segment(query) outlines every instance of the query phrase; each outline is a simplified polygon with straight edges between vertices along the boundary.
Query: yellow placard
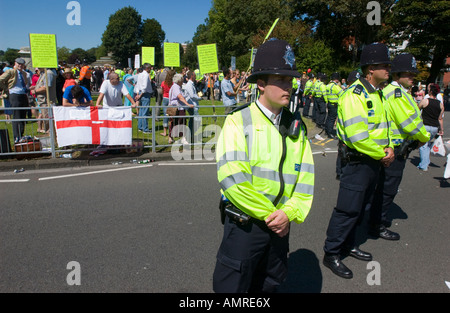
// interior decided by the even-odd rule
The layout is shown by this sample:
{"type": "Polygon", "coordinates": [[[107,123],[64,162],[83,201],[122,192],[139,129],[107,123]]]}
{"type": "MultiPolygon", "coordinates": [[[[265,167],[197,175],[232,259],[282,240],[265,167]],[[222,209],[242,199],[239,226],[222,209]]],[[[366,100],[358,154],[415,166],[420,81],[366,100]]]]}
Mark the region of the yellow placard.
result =
{"type": "Polygon", "coordinates": [[[150,63],[151,65],[155,65],[155,47],[142,47],[142,64],[146,63],[150,63]]]}
{"type": "Polygon", "coordinates": [[[203,74],[211,73],[215,73],[219,71],[219,67],[217,55],[217,48],[216,44],[206,44],[204,45],[198,45],[197,48],[199,67],[200,72],[203,74]]]}
{"type": "Polygon", "coordinates": [[[32,66],[35,68],[57,68],[58,66],[57,48],[56,41],[56,34],[34,34],[30,33],[29,35],[31,55],[32,59],[32,66]]]}
{"type": "Polygon", "coordinates": [[[164,66],[169,67],[179,67],[180,65],[180,50],[179,43],[172,43],[164,42],[164,66]]]}

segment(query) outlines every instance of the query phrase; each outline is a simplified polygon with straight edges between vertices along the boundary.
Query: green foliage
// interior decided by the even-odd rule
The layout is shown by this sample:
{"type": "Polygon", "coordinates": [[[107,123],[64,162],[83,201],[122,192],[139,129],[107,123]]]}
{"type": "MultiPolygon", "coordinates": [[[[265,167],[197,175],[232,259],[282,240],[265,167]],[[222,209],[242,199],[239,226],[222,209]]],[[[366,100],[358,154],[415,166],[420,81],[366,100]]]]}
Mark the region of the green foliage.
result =
{"type": "Polygon", "coordinates": [[[145,19],[142,25],[142,42],[141,46],[155,47],[155,62],[158,67],[163,67],[163,51],[162,46],[165,39],[165,33],[162,29],[161,25],[156,19],[152,18],[153,19],[145,19]]]}
{"type": "Polygon", "coordinates": [[[106,50],[112,52],[115,60],[123,66],[128,63],[128,58],[133,56],[138,53],[141,42],[142,28],[142,18],[135,8],[129,6],[124,8],[120,9],[110,16],[108,24],[105,31],[102,36],[102,41],[106,50]]]}
{"type": "Polygon", "coordinates": [[[14,65],[15,59],[19,57],[19,53],[17,53],[21,50],[8,48],[5,52],[3,56],[3,60],[7,61],[9,64],[14,65]]]}

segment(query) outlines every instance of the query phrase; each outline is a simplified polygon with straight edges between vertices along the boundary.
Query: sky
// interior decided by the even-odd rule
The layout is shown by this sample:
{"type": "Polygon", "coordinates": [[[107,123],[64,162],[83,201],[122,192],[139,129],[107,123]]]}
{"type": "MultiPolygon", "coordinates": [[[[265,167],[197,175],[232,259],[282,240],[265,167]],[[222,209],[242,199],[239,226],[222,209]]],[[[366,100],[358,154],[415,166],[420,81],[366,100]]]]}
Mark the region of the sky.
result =
{"type": "Polygon", "coordinates": [[[29,46],[29,33],[50,34],[56,34],[57,47],[66,47],[70,49],[81,48],[85,50],[101,45],[101,37],[106,28],[110,16],[120,9],[129,6],[133,7],[140,13],[142,20],[154,18],[160,23],[166,35],[166,41],[183,43],[192,40],[198,25],[203,24],[211,7],[212,0],[87,0],[77,0],[80,6],[80,25],[68,25],[67,18],[74,10],[71,5],[67,10],[70,0],[43,0],[39,1],[33,0],[0,0],[0,49],[5,51],[9,48],[18,49],[29,46]]]}

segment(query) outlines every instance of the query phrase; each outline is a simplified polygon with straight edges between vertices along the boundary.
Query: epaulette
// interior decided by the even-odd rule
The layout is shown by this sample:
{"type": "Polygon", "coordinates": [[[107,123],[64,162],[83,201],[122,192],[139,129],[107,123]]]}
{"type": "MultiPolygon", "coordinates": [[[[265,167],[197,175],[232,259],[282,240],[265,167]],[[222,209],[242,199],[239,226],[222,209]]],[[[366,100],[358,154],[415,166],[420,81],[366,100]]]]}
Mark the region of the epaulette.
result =
{"type": "Polygon", "coordinates": [[[228,115],[234,114],[234,113],[246,108],[250,106],[251,105],[251,101],[250,103],[247,103],[238,107],[234,109],[230,112],[229,111],[228,115]]]}
{"type": "Polygon", "coordinates": [[[402,97],[402,93],[400,88],[396,88],[395,90],[394,97],[396,98],[400,98],[402,97]]]}
{"type": "Polygon", "coordinates": [[[363,86],[358,84],[359,85],[356,85],[353,91],[354,94],[362,95],[360,94],[363,92],[364,88],[363,86]]]}

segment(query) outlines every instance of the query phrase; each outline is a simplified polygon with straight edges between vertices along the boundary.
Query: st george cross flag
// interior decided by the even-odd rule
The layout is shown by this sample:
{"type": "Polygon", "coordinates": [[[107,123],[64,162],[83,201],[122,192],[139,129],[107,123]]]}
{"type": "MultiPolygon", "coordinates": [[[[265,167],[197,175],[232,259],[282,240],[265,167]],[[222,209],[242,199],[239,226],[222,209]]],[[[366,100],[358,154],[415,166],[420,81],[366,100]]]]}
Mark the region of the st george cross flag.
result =
{"type": "Polygon", "coordinates": [[[110,145],[131,145],[132,141],[132,116],[131,107],[97,108],[99,107],[70,107],[54,106],[53,110],[56,129],[58,146],[61,147],[79,144],[110,145]]]}

